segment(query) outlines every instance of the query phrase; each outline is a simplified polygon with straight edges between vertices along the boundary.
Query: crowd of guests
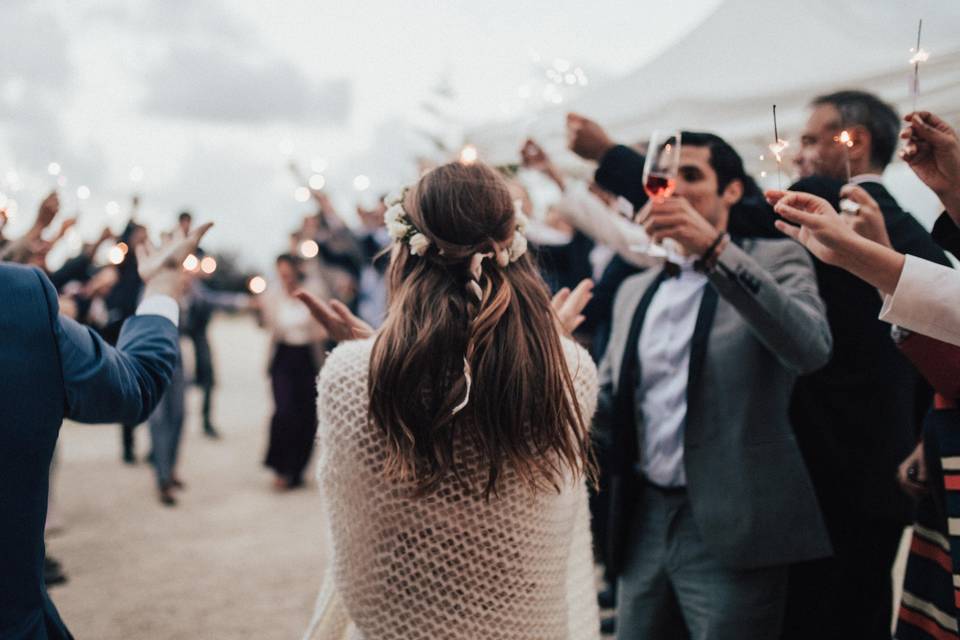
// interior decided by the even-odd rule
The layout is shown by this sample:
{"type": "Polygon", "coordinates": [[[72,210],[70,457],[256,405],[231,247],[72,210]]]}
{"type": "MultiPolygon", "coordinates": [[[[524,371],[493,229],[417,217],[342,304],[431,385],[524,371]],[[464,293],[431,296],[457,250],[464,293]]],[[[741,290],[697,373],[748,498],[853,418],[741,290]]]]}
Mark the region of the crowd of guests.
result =
{"type": "MultiPolygon", "coordinates": [[[[522,143],[519,165],[542,174],[556,185],[561,197],[523,226],[542,276],[552,293],[575,294],[583,303],[574,334],[599,364],[599,407],[592,421],[600,476],[591,498],[594,544],[608,584],[598,599],[617,611],[602,626],[619,638],[890,638],[893,619],[897,638],[956,637],[960,547],[949,524],[953,511],[960,417],[955,408],[958,387],[956,275],[945,252],[957,251],[960,183],[960,143],[954,130],[934,114],[918,112],[901,117],[877,96],[851,89],[813,99],[794,164],[799,179],[786,190],[762,192],[728,142],[710,133],[684,131],[676,190],[668,199],[650,199],[643,186],[644,144],[624,145],[612,140],[600,124],[578,114],[568,115],[568,147],[597,168],[591,181],[566,175],[533,139],[522,143]],[[900,156],[942,201],[946,210],[930,234],[884,188],[882,175],[904,138],[900,156]],[[902,600],[894,613],[893,567],[906,525],[914,524],[902,600]],[[653,259],[648,247],[668,239],[679,245],[679,258],[653,259]],[[839,142],[840,131],[849,131],[852,147],[839,142]]],[[[387,336],[328,306],[314,313],[328,329],[347,323],[382,342],[387,336]]],[[[514,171],[500,170],[519,211],[531,215],[531,199],[514,171]]],[[[415,228],[433,243],[441,232],[423,209],[415,228]]],[[[383,619],[361,615],[357,627],[380,630],[383,619]]],[[[332,481],[321,486],[332,502],[343,489],[332,481]]],[[[338,373],[320,381],[321,406],[338,373]]],[[[342,525],[331,515],[334,538],[342,525]]],[[[425,206],[422,194],[410,209],[425,206]]],[[[350,577],[335,582],[348,589],[350,577]]]]}
{"type": "MultiPolygon", "coordinates": [[[[204,285],[199,271],[179,268],[180,332],[194,340],[205,434],[218,436],[210,416],[214,378],[207,329],[213,309],[253,309],[271,337],[269,371],[274,403],[266,458],[278,491],[300,487],[317,440],[322,453],[318,472],[333,540],[330,581],[321,592],[309,637],[591,638],[601,633],[598,605],[616,610],[602,628],[620,639],[865,638],[913,638],[957,638],[960,615],[960,411],[960,278],[946,254],[960,255],[960,139],[947,122],[926,111],[900,116],[875,95],[850,89],[813,99],[794,164],[798,179],[786,190],[761,191],[732,145],[713,133],[684,131],[673,193],[649,198],[642,182],[647,143],[619,144],[595,120],[569,113],[566,144],[573,153],[597,166],[590,180],[564,172],[534,139],[520,144],[518,166],[541,174],[557,188],[555,202],[537,207],[516,171],[462,160],[425,171],[415,185],[358,213],[359,225],[347,225],[325,192],[311,189],[317,208],[290,237],[271,285],[254,297],[218,294],[204,285]],[[945,210],[930,234],[884,188],[882,175],[898,154],[939,198],[945,210]],[[893,612],[893,566],[905,527],[914,525],[899,610],[893,612]],[[587,481],[594,557],[606,584],[598,595],[580,547],[587,544],[587,481]],[[665,260],[650,249],[669,242],[674,249],[665,260]]],[[[125,321],[142,311],[144,228],[132,222],[117,241],[124,259],[101,267],[93,259],[108,232],[47,277],[56,289],[61,310],[116,345],[125,321]]],[[[149,423],[160,501],[172,505],[182,484],[175,469],[184,416],[185,369],[177,357],[149,423]]],[[[59,211],[54,193],[41,203],[35,227],[16,241],[0,240],[0,259],[43,268],[52,242],[41,239],[59,211]]],[[[192,233],[192,219],[184,213],[165,247],[192,233]]],[[[134,420],[124,424],[124,458],[131,461],[134,420]]]]}

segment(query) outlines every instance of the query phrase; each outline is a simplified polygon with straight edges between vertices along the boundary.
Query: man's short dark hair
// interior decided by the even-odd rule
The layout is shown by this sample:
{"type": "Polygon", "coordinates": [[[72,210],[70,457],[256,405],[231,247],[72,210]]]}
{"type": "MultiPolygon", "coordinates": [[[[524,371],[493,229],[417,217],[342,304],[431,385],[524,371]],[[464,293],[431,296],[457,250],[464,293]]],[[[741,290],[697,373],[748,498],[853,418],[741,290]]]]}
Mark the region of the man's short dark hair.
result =
{"type": "Polygon", "coordinates": [[[178,221],[183,222],[184,220],[191,221],[192,221],[192,214],[188,211],[184,211],[180,213],[178,217],[178,221]]]}
{"type": "Polygon", "coordinates": [[[841,118],[839,125],[844,128],[854,125],[862,126],[870,133],[871,139],[870,161],[873,165],[883,168],[890,162],[896,149],[901,126],[899,117],[895,109],[874,95],[867,92],[855,90],[843,90],[815,98],[812,102],[812,106],[832,105],[839,111],[841,118]]]}
{"type": "Polygon", "coordinates": [[[681,141],[682,145],[694,147],[707,147],[710,152],[709,163],[717,175],[718,193],[722,193],[732,181],[738,180],[742,183],[744,191],[743,198],[759,193],[759,189],[752,177],[747,174],[741,157],[724,139],[712,133],[683,131],[681,141]]]}

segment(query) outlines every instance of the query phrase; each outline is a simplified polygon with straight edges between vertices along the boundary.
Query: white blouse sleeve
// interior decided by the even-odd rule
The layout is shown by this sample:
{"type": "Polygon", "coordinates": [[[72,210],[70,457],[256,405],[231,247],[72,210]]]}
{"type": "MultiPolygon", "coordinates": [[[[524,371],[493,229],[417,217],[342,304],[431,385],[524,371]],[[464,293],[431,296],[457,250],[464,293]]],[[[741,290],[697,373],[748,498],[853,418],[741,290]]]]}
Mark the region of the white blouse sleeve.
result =
{"type": "Polygon", "coordinates": [[[912,256],[907,255],[901,275],[893,295],[885,297],[879,319],[927,336],[960,346],[960,271],[912,256]]]}
{"type": "Polygon", "coordinates": [[[570,181],[564,196],[557,204],[558,211],[564,219],[596,242],[611,247],[627,262],[639,267],[648,267],[658,263],[657,259],[652,258],[642,251],[636,250],[635,247],[648,245],[650,241],[642,227],[611,211],[594,195],[590,192],[584,183],[577,181],[570,181]]]}

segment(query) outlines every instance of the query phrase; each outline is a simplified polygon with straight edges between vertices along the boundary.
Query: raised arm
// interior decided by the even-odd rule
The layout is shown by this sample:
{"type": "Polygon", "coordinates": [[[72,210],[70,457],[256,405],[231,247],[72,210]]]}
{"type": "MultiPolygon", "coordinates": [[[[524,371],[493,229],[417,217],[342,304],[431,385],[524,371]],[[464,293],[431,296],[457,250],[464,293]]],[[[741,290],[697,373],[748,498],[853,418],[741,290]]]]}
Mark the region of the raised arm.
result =
{"type": "Polygon", "coordinates": [[[195,250],[200,239],[210,225],[203,225],[186,238],[180,238],[151,253],[141,247],[138,251],[139,271],[146,285],[144,298],[137,310],[137,314],[124,324],[116,349],[110,346],[91,330],[59,314],[56,293],[51,283],[37,270],[46,297],[51,326],[57,343],[66,398],[65,416],[80,422],[138,422],[146,419],[159,401],[172,375],[179,354],[177,325],[179,310],[175,299],[178,293],[182,261],[187,254],[195,250]]]}
{"type": "Polygon", "coordinates": [[[779,256],[773,265],[763,265],[733,243],[729,243],[719,256],[714,269],[708,274],[708,278],[723,298],[733,305],[749,325],[759,340],[789,368],[799,374],[809,373],[823,367],[829,360],[832,347],[832,337],[826,315],[826,308],[819,294],[812,261],[801,246],[778,242],[779,256]]]}

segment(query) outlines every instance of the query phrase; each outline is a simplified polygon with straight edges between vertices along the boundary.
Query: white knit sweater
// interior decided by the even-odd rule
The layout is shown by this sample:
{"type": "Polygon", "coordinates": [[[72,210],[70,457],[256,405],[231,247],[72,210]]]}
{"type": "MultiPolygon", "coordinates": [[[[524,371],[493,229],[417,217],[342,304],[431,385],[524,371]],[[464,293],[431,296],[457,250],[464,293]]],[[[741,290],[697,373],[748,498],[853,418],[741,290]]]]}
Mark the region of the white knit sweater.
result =
{"type": "MultiPolygon", "coordinates": [[[[311,640],[481,640],[590,640],[600,637],[594,578],[586,487],[582,479],[570,479],[560,492],[531,492],[512,471],[506,470],[499,496],[486,501],[463,491],[452,480],[427,498],[410,497],[410,486],[386,481],[378,471],[386,455],[385,436],[367,420],[369,362],[373,340],[342,343],[329,356],[319,377],[318,479],[327,514],[330,560],[314,618],[304,638],[311,640]]],[[[596,409],[597,371],[588,353],[571,341],[564,340],[564,348],[583,416],[588,422],[596,409]]]]}

